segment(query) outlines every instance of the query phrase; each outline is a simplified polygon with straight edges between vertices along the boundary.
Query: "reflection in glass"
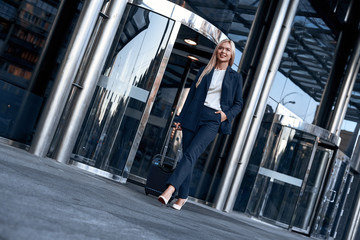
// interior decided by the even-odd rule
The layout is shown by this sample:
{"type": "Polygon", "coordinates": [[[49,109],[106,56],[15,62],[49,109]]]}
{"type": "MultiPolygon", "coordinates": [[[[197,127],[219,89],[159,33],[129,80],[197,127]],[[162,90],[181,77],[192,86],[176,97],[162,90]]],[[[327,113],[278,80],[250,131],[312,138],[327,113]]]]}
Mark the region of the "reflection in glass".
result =
{"type": "Polygon", "coordinates": [[[335,215],[339,209],[339,203],[338,201],[344,188],[344,184],[347,178],[348,174],[348,166],[342,160],[338,153],[331,169],[331,174],[329,178],[325,187],[325,193],[322,198],[320,206],[318,211],[314,230],[312,235],[319,237],[328,238],[330,234],[331,230],[333,224],[335,219],[335,215]]]}
{"type": "Polygon", "coordinates": [[[300,193],[302,182],[306,175],[313,148],[315,137],[300,131],[288,127],[275,124],[272,129],[267,142],[259,169],[246,211],[251,215],[260,216],[269,220],[274,221],[289,226],[291,223],[293,215],[300,193]]]}
{"type": "Polygon", "coordinates": [[[283,127],[282,132],[278,140],[277,145],[277,149],[273,152],[265,157],[262,166],[268,169],[271,169],[284,174],[298,178],[302,179],[305,175],[307,169],[308,161],[310,160],[311,152],[313,145],[315,141],[315,137],[309,135],[293,129],[287,127],[283,127]]]}
{"type": "MultiPolygon", "coordinates": [[[[26,144],[30,144],[35,130],[35,125],[43,103],[45,90],[49,82],[48,78],[44,83],[34,77],[35,71],[49,34],[59,7],[60,1],[36,1],[24,0],[22,1],[0,1],[0,77],[0,136],[26,144]]],[[[47,68],[55,67],[48,63],[47,68]]],[[[72,17],[70,12],[68,17],[72,17]]]]}
{"type": "Polygon", "coordinates": [[[270,94],[271,98],[287,107],[291,111],[308,123],[312,123],[314,119],[316,110],[319,104],[332,67],[336,50],[336,38],[322,18],[316,13],[309,0],[300,1],[296,15],[292,26],[290,35],[279,67],[279,71],[274,80],[270,94]]]}
{"type": "Polygon", "coordinates": [[[294,208],[298,197],[300,192],[300,188],[277,180],[272,181],[270,180],[268,191],[270,189],[267,196],[264,208],[262,213],[261,213],[263,217],[271,219],[281,223],[290,224],[294,208]]]}
{"type": "MultiPolygon", "coordinates": [[[[250,157],[249,163],[238,194],[233,210],[244,212],[248,203],[255,181],[263,155],[267,147],[273,148],[276,142],[271,139],[267,140],[270,134],[271,122],[265,120],[262,123],[259,130],[258,136],[256,139],[252,153],[250,157]],[[268,141],[269,147],[267,144],[268,141]]],[[[272,119],[273,115],[272,113],[266,113],[263,119],[272,119]]],[[[272,131],[280,131],[282,128],[273,128],[272,131]]]]}
{"type": "MultiPolygon", "coordinates": [[[[149,120],[147,124],[131,169],[131,173],[146,180],[148,171],[150,167],[152,158],[156,155],[161,153],[165,146],[165,138],[168,132],[171,131],[171,122],[174,111],[180,113],[181,109],[191,85],[195,78],[201,66],[205,65],[212,54],[214,43],[187,27],[181,26],[171,54],[163,76],[163,78],[155,99],[153,107],[150,113],[149,120]],[[184,38],[196,39],[198,44],[195,46],[191,46],[185,43],[184,38]],[[186,57],[190,54],[194,55],[203,61],[192,61],[186,57]]],[[[172,159],[176,158],[177,151],[179,150],[179,144],[181,136],[181,132],[177,132],[175,138],[170,141],[169,147],[166,156],[172,159]]]]}
{"type": "Polygon", "coordinates": [[[308,232],[311,225],[310,222],[314,213],[315,206],[317,198],[321,189],[322,184],[327,165],[330,161],[332,157],[333,151],[331,150],[325,149],[318,147],[316,151],[304,191],[302,195],[299,200],[299,205],[296,210],[294,214],[294,219],[292,225],[297,228],[302,229],[308,232]]]}
{"type": "Polygon", "coordinates": [[[122,23],[118,30],[117,38],[114,42],[102,75],[99,80],[98,86],[93,97],[92,102],[73,151],[75,160],[80,161],[115,174],[121,174],[139,126],[149,93],[153,86],[173,24],[169,19],[144,9],[132,6],[127,6],[122,23]]]}

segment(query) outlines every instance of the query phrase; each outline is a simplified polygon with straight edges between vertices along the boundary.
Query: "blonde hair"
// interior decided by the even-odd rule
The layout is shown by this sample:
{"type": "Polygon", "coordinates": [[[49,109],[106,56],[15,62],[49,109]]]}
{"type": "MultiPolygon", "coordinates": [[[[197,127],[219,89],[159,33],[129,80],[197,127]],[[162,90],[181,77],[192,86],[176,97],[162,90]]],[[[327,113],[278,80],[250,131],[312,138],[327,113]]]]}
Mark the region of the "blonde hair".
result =
{"type": "Polygon", "coordinates": [[[233,41],[229,39],[224,39],[218,43],[214,51],[210,60],[200,76],[196,84],[196,86],[197,88],[200,84],[204,76],[207,74],[215,67],[217,59],[217,52],[219,47],[222,43],[226,42],[230,43],[231,47],[231,57],[229,61],[229,66],[232,66],[233,62],[234,64],[235,54],[235,45],[233,41]]]}

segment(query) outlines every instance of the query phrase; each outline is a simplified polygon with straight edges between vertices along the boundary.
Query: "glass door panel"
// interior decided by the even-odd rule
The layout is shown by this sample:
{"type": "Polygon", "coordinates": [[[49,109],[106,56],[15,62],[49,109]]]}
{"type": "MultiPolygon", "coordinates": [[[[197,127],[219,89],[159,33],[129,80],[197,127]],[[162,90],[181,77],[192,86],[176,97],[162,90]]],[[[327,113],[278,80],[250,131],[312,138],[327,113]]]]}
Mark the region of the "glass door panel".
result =
{"type": "Polygon", "coordinates": [[[274,151],[274,155],[270,155],[264,162],[262,167],[267,169],[271,169],[277,172],[296,178],[303,179],[306,173],[309,161],[311,156],[313,145],[315,141],[315,137],[299,131],[287,127],[283,127],[282,133],[280,137],[276,151],[274,151]]]}
{"type": "MultiPolygon", "coordinates": [[[[271,122],[263,121],[260,128],[258,136],[256,139],[252,153],[250,157],[247,169],[236,200],[233,210],[239,211],[241,212],[245,212],[247,204],[248,204],[250,195],[254,186],[255,181],[259,168],[263,156],[266,152],[267,148],[272,149],[276,143],[276,142],[271,139],[268,139],[270,133],[271,127],[271,122]]],[[[272,129],[272,131],[279,131],[282,129],[279,127],[276,129],[272,129]]],[[[271,135],[274,137],[274,134],[271,135]]]]}
{"type": "MultiPolygon", "coordinates": [[[[179,113],[184,102],[191,85],[195,78],[200,68],[206,64],[210,58],[215,44],[203,36],[191,29],[185,26],[181,26],[171,54],[162,79],[160,87],[155,99],[153,107],[150,113],[149,120],[146,126],[136,155],[131,170],[131,176],[136,181],[144,183],[149,169],[151,165],[151,161],[154,156],[161,153],[163,148],[166,135],[170,129],[173,115],[176,110],[179,113]],[[187,38],[196,39],[197,45],[192,47],[183,41],[187,38]],[[187,57],[191,55],[195,57],[199,60],[193,61],[187,57]]],[[[170,146],[168,148],[167,156],[175,159],[179,141],[170,141],[170,146]]]]}
{"type": "Polygon", "coordinates": [[[141,120],[145,110],[148,99],[163,58],[174,22],[156,13],[134,6],[128,5],[118,31],[117,37],[113,44],[112,49],[107,59],[107,63],[101,76],[91,104],[74,149],[72,159],[111,173],[121,175],[133,144],[141,120]]]}
{"type": "Polygon", "coordinates": [[[277,180],[271,181],[270,186],[268,193],[263,206],[262,212],[260,212],[260,216],[276,221],[276,222],[288,224],[290,222],[292,215],[291,209],[294,209],[299,193],[299,188],[293,185],[282,182],[277,180]]]}
{"type": "MultiPolygon", "coordinates": [[[[308,169],[308,165],[310,161],[315,141],[315,137],[300,131],[287,127],[283,126],[281,132],[276,136],[270,136],[276,143],[275,147],[266,151],[268,151],[264,156],[260,166],[254,189],[251,195],[247,209],[247,212],[273,222],[279,225],[288,226],[291,224],[293,214],[295,210],[297,202],[301,192],[301,188],[308,169]]],[[[273,125],[276,128],[278,124],[273,125]]]]}
{"type": "MultiPolygon", "coordinates": [[[[138,153],[135,158],[131,171],[132,175],[136,175],[137,179],[146,178],[151,162],[152,158],[156,155],[161,153],[165,146],[164,147],[165,138],[171,127],[171,122],[173,114],[176,110],[178,101],[175,101],[183,98],[187,95],[189,88],[183,90],[183,87],[189,79],[186,79],[189,71],[195,72],[199,69],[194,69],[195,66],[191,66],[191,60],[184,58],[183,61],[185,65],[182,67],[177,67],[175,70],[179,72],[173,72],[173,81],[170,86],[166,80],[162,82],[155,100],[153,108],[150,114],[149,120],[139,145],[138,153]]],[[[175,69],[172,65],[175,56],[171,55],[166,71],[165,70],[164,79],[169,73],[169,72],[175,69]]],[[[175,154],[171,154],[177,151],[178,147],[174,146],[169,146],[168,149],[167,156],[173,158],[175,154]]],[[[171,141],[170,141],[170,143],[176,143],[171,141]]]]}
{"type": "Polygon", "coordinates": [[[346,220],[350,218],[348,218],[349,213],[348,213],[351,208],[349,206],[345,206],[349,203],[348,202],[350,196],[349,195],[352,183],[353,183],[354,176],[352,174],[348,174],[350,175],[347,175],[343,189],[341,192],[341,196],[338,197],[338,204],[339,206],[336,213],[330,234],[330,236],[334,238],[335,239],[343,239],[338,235],[343,234],[346,226],[346,220]]]}
{"type": "Polygon", "coordinates": [[[314,216],[315,209],[319,194],[322,188],[323,183],[324,175],[333,155],[333,150],[326,149],[318,146],[315,153],[312,163],[310,167],[310,171],[301,195],[298,201],[298,205],[294,214],[293,218],[292,229],[300,232],[309,233],[312,220],[314,216]]]}
{"type": "Polygon", "coordinates": [[[342,154],[338,151],[336,158],[330,170],[331,174],[329,179],[325,187],[325,193],[320,203],[320,205],[314,225],[313,236],[321,238],[329,238],[331,231],[335,218],[336,214],[339,210],[339,202],[341,198],[345,185],[349,171],[350,166],[343,161],[342,154]]]}

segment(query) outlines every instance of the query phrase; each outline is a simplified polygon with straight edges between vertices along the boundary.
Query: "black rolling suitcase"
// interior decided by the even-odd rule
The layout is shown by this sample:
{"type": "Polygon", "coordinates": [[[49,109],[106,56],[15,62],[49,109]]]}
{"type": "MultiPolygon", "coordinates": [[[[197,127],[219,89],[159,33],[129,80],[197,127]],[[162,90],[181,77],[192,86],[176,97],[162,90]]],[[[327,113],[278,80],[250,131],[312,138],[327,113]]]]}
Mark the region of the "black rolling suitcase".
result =
{"type": "Polygon", "coordinates": [[[172,135],[172,128],[170,128],[167,134],[166,138],[165,143],[160,154],[155,155],[152,160],[152,163],[149,170],[145,187],[145,195],[151,194],[157,197],[166,189],[166,183],[171,174],[175,169],[178,161],[182,156],[182,151],[181,142],[182,132],[178,130],[175,131],[174,135],[172,135]]]}

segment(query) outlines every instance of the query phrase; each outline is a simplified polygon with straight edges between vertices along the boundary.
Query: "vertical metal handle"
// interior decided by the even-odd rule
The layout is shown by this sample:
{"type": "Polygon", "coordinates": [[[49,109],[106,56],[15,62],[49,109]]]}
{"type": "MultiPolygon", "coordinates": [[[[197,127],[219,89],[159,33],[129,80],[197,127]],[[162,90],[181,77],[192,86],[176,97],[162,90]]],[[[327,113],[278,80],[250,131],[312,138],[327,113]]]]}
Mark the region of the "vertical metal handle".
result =
{"type": "Polygon", "coordinates": [[[330,190],[331,194],[331,198],[330,198],[329,202],[332,203],[335,201],[336,195],[337,192],[334,190],[330,190]]]}

